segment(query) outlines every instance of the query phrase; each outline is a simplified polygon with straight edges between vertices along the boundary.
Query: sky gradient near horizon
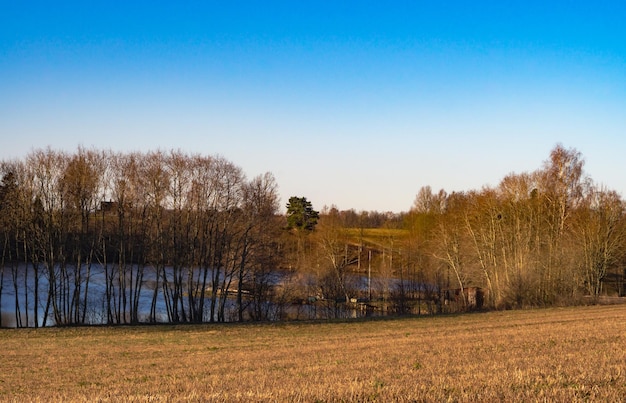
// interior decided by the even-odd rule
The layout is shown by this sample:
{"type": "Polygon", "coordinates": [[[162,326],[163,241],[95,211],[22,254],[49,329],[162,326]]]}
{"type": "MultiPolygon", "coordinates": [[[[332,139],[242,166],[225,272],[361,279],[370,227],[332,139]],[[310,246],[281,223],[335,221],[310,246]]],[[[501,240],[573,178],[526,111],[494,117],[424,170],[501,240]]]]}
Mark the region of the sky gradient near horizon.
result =
{"type": "Polygon", "coordinates": [[[626,195],[626,7],[625,1],[399,2],[200,2],[53,2],[4,2],[0,19],[0,159],[24,158],[34,147],[74,151],[79,145],[124,152],[179,149],[188,153],[219,154],[240,166],[250,178],[270,170],[278,181],[283,206],[290,196],[306,196],[317,209],[335,204],[339,209],[408,211],[420,187],[428,185],[435,190],[462,191],[497,185],[506,174],[538,170],[557,142],[581,152],[592,180],[626,195]]]}

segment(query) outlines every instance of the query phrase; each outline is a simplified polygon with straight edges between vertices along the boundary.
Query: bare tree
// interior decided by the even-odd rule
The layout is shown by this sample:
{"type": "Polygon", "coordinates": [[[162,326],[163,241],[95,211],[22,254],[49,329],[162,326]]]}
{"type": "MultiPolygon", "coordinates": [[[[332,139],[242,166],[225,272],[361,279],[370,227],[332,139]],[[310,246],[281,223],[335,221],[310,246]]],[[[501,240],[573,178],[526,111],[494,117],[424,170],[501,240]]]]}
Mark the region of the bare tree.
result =
{"type": "Polygon", "coordinates": [[[48,285],[47,298],[43,315],[43,325],[46,325],[51,309],[55,324],[59,325],[66,324],[71,320],[68,311],[69,303],[67,277],[64,267],[66,255],[65,248],[67,221],[63,211],[63,199],[59,191],[64,165],[67,161],[66,155],[49,149],[43,150],[37,150],[28,155],[26,162],[33,185],[33,208],[39,222],[38,228],[37,247],[43,264],[48,285]]]}
{"type": "Polygon", "coordinates": [[[540,205],[541,201],[537,198],[535,174],[508,175],[501,182],[498,189],[501,202],[501,210],[498,217],[498,234],[501,239],[501,251],[500,264],[494,267],[495,271],[494,302],[496,307],[513,304],[519,307],[525,304],[533,305],[540,302],[533,291],[539,289],[537,266],[541,266],[543,227],[540,205]]]}
{"type": "Polygon", "coordinates": [[[105,168],[103,156],[96,152],[79,148],[72,157],[67,156],[68,160],[59,179],[59,192],[64,203],[63,212],[67,218],[66,237],[69,249],[67,251],[69,261],[74,263],[64,264],[61,268],[63,274],[71,284],[67,287],[70,301],[68,314],[70,323],[85,323],[89,293],[89,285],[94,254],[97,244],[97,233],[91,226],[91,218],[101,203],[103,182],[102,177],[105,168]]]}
{"type": "MultiPolygon", "coordinates": [[[[149,322],[157,322],[157,304],[159,296],[159,290],[162,286],[167,288],[167,279],[165,266],[167,262],[165,232],[164,228],[165,222],[165,208],[167,193],[169,186],[169,179],[164,163],[165,155],[159,151],[145,155],[139,168],[143,187],[143,200],[145,204],[146,224],[147,228],[145,234],[147,238],[146,261],[154,268],[154,275],[151,279],[153,286],[149,322]]],[[[172,312],[168,310],[168,317],[172,312]]]]}
{"type": "Polygon", "coordinates": [[[541,288],[543,292],[544,303],[555,303],[558,299],[570,297],[574,291],[571,280],[571,262],[567,262],[564,243],[567,227],[571,213],[579,204],[582,199],[585,180],[583,171],[584,161],[580,153],[573,149],[567,150],[558,144],[551,153],[549,158],[540,174],[540,180],[538,184],[539,197],[544,201],[542,215],[545,219],[546,229],[547,249],[542,267],[543,268],[541,288]]]}
{"type": "MultiPolygon", "coordinates": [[[[350,302],[350,297],[355,294],[355,290],[352,290],[348,282],[348,267],[352,264],[356,263],[358,259],[358,249],[351,247],[346,229],[342,222],[338,211],[334,206],[322,212],[320,222],[316,231],[316,238],[318,243],[319,261],[322,268],[321,272],[322,276],[319,280],[325,297],[332,301],[337,302],[341,300],[346,303],[350,302]]],[[[334,307],[335,315],[339,315],[339,308],[335,303],[334,307]]]]}
{"type": "Polygon", "coordinates": [[[247,291],[250,302],[247,306],[251,317],[256,320],[267,320],[272,318],[272,306],[279,308],[280,302],[278,298],[275,276],[281,261],[280,242],[280,220],[277,216],[279,206],[278,187],[274,177],[270,172],[256,177],[246,184],[243,190],[242,210],[244,215],[245,227],[240,243],[237,297],[238,320],[243,321],[245,308],[243,291],[247,291]]]}
{"type": "Polygon", "coordinates": [[[578,251],[581,276],[582,283],[588,295],[597,297],[601,294],[603,281],[609,272],[618,268],[625,254],[624,246],[626,239],[626,228],[624,204],[615,192],[599,188],[591,188],[582,205],[578,207],[572,228],[577,241],[573,246],[573,252],[578,251]]]}
{"type": "Polygon", "coordinates": [[[465,210],[467,207],[467,195],[460,193],[452,193],[447,198],[445,212],[441,215],[436,228],[436,236],[440,241],[432,255],[445,265],[446,273],[440,277],[443,281],[439,289],[445,289],[447,294],[451,288],[458,288],[460,291],[462,307],[464,308],[467,304],[465,289],[471,278],[470,268],[468,260],[470,255],[467,251],[467,240],[466,233],[462,230],[464,221],[465,210]]]}

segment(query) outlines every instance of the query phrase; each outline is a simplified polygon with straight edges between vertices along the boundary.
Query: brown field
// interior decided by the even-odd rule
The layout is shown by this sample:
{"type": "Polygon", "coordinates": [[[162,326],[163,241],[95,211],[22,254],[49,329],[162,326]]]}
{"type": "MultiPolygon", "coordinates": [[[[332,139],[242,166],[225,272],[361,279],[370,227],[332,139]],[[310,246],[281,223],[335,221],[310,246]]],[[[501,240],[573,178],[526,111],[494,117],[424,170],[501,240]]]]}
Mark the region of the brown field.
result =
{"type": "Polygon", "coordinates": [[[626,305],[483,313],[456,316],[392,319],[358,322],[133,327],[61,328],[0,331],[1,358],[0,401],[9,401],[381,401],[623,401],[626,397],[626,305]]]}

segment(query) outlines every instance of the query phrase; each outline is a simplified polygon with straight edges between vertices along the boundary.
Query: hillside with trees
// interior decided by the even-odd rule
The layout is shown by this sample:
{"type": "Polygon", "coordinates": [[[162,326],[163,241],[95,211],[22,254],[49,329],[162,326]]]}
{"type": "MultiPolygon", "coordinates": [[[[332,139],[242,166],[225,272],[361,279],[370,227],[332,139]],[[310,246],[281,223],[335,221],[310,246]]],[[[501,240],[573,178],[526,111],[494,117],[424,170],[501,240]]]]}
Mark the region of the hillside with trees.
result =
{"type": "Polygon", "coordinates": [[[302,195],[290,197],[283,215],[274,176],[268,173],[249,179],[237,165],[221,157],[192,155],[177,151],[126,154],[79,148],[72,154],[48,149],[34,151],[21,160],[3,161],[0,166],[0,302],[3,310],[0,325],[37,326],[101,323],[209,322],[350,317],[377,314],[430,314],[473,309],[502,309],[596,302],[600,297],[625,295],[626,229],[624,203],[618,193],[598,185],[585,175],[582,154],[557,144],[542,167],[533,172],[508,174],[497,186],[463,192],[434,191],[428,186],[419,189],[411,211],[398,213],[340,211],[331,205],[318,210],[302,195]]]}

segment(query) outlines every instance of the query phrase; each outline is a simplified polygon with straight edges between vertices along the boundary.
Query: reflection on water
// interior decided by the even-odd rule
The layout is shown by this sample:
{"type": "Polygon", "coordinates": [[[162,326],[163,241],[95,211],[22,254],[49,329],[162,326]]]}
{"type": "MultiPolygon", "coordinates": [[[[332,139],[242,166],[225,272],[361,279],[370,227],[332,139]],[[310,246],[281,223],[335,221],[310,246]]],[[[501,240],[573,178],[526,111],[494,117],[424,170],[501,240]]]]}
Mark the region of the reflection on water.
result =
{"type": "MultiPolygon", "coordinates": [[[[48,301],[49,287],[49,277],[47,270],[40,268],[37,276],[32,266],[21,265],[16,268],[5,267],[2,278],[1,309],[3,327],[16,327],[19,320],[22,326],[34,327],[36,306],[39,327],[44,324],[44,315],[48,301]],[[34,292],[38,290],[36,298],[34,292]]],[[[82,266],[79,278],[81,291],[79,296],[81,305],[84,309],[85,324],[107,324],[106,273],[103,266],[94,263],[90,267],[82,266]],[[87,292],[85,301],[85,291],[87,292]]],[[[138,295],[138,307],[142,321],[147,321],[155,289],[156,271],[151,267],[145,267],[144,276],[138,295]]],[[[167,322],[167,313],[162,295],[162,290],[157,290],[156,306],[157,310],[156,317],[158,321],[167,322]]],[[[52,309],[49,305],[45,324],[49,326],[56,325],[52,309]]],[[[120,292],[114,289],[109,289],[114,304],[118,304],[121,299],[120,292]]],[[[68,294],[72,294],[75,286],[70,280],[68,294]]]]}
{"type": "MultiPolygon", "coordinates": [[[[63,283],[65,299],[57,302],[57,309],[64,309],[72,315],[70,323],[97,325],[101,324],[142,323],[152,322],[161,323],[174,322],[172,301],[176,301],[176,312],[191,312],[188,295],[181,289],[178,298],[173,298],[171,285],[176,271],[171,267],[166,267],[158,276],[155,267],[127,266],[121,275],[117,268],[94,264],[89,267],[84,265],[79,271],[72,267],[72,277],[66,278],[63,283]],[[163,278],[169,283],[165,288],[163,278]],[[135,317],[131,317],[131,311],[136,312],[135,317]]],[[[254,295],[247,288],[241,291],[242,305],[246,310],[245,320],[260,320],[350,318],[388,314],[389,302],[370,298],[373,289],[389,292],[408,286],[397,279],[385,278],[369,279],[365,276],[352,274],[346,280],[353,295],[335,299],[324,296],[324,288],[320,287],[313,275],[300,274],[296,286],[310,296],[302,298],[277,296],[278,290],[285,290],[295,285],[286,283],[294,281],[289,274],[278,272],[266,273],[263,279],[265,287],[272,291],[254,295]]],[[[0,310],[2,327],[34,327],[36,320],[38,326],[55,326],[54,308],[49,303],[49,273],[41,267],[37,276],[32,266],[21,265],[16,267],[5,267],[2,272],[0,310]]],[[[236,321],[240,319],[237,298],[237,280],[220,275],[217,280],[231,282],[228,294],[217,293],[212,300],[211,278],[215,273],[208,269],[201,318],[201,322],[220,321],[236,321]],[[223,304],[222,316],[218,317],[220,300],[223,304]]],[[[204,274],[201,269],[184,270],[185,275],[199,282],[204,274]]],[[[178,321],[189,321],[190,317],[178,315],[178,321]]],[[[416,292],[424,294],[424,285],[416,292]]],[[[60,276],[58,267],[54,274],[60,276]]]]}

